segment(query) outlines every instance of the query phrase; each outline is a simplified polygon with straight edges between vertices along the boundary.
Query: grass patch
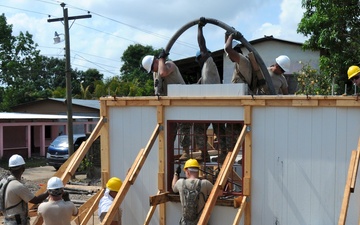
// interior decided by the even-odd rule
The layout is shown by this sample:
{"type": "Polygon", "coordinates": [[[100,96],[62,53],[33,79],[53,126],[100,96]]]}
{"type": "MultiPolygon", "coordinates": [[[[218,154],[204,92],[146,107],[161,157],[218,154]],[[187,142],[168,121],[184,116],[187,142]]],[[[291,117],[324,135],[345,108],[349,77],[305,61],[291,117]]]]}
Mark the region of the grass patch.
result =
{"type": "MultiPolygon", "coordinates": [[[[31,168],[35,167],[46,166],[46,158],[44,157],[33,157],[25,160],[26,165],[25,163],[26,168],[31,168]]],[[[8,160],[5,160],[1,159],[0,162],[0,167],[5,168],[3,169],[8,169],[8,160]]]]}

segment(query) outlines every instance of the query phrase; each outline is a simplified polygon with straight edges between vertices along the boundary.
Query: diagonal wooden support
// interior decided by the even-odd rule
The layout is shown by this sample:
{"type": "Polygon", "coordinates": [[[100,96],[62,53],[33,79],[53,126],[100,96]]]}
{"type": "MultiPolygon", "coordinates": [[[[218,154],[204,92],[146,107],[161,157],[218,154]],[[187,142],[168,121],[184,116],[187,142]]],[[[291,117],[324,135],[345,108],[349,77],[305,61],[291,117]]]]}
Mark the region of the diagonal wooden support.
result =
{"type": "Polygon", "coordinates": [[[245,138],[246,131],[247,129],[247,125],[244,125],[242,130],[236,143],[233,151],[228,153],[226,158],[224,162],[213,188],[201,214],[198,224],[207,224],[209,220],[210,216],[211,213],[216,203],[217,198],[220,193],[221,193],[223,188],[227,181],[227,179],[229,175],[232,170],[234,162],[242,144],[245,138]]]}
{"type": "Polygon", "coordinates": [[[102,225],[110,224],[110,222],[114,217],[117,210],[121,204],[125,197],[130,187],[135,181],[146,159],[151,150],[153,145],[155,142],[160,131],[160,126],[161,125],[157,124],[149,141],[145,149],[141,149],[132,166],[127,174],[126,178],[124,179],[123,183],[112,204],[108,212],[103,220],[102,225]]]}
{"type": "Polygon", "coordinates": [[[338,225],[344,225],[346,221],[346,219],[348,207],[350,195],[351,190],[350,189],[352,178],[354,171],[357,154],[357,151],[353,150],[351,156],[349,165],[348,174],[345,186],[344,195],[342,203],[342,205],[339,218],[338,225]]]}
{"type": "MultiPolygon", "coordinates": [[[[150,205],[151,205],[149,211],[145,220],[144,225],[148,225],[149,224],[152,217],[155,211],[157,204],[151,204],[152,201],[151,200],[151,196],[150,199],[150,205]]],[[[161,194],[159,190],[157,193],[157,196],[162,195],[160,196],[164,196],[164,194],[166,199],[167,197],[168,192],[166,193],[161,194]]],[[[156,203],[160,204],[163,201],[156,201],[156,203]]]]}
{"type": "Polygon", "coordinates": [[[100,200],[104,194],[105,190],[104,188],[99,191],[87,201],[87,202],[80,206],[78,216],[76,216],[73,220],[77,225],[81,224],[82,225],[86,225],[95,211],[98,207],[100,200]]]}
{"type": "Polygon", "coordinates": [[[247,196],[243,196],[242,202],[238,211],[235,218],[233,225],[238,225],[240,222],[241,217],[243,214],[246,206],[247,200],[247,196]]]}
{"type": "Polygon", "coordinates": [[[101,117],[98,123],[95,128],[85,142],[83,148],[79,148],[76,152],[78,152],[77,158],[73,160],[71,160],[69,166],[65,171],[61,178],[62,178],[63,183],[67,183],[75,173],[81,162],[87,153],[91,146],[94,141],[99,137],[101,128],[105,122],[106,121],[104,117],[101,117]]]}
{"type": "Polygon", "coordinates": [[[356,157],[355,164],[354,172],[352,176],[352,179],[350,187],[351,192],[353,193],[355,188],[357,173],[358,173],[358,169],[360,156],[360,137],[359,139],[357,149],[357,153],[356,157]]]}
{"type": "MultiPolygon", "coordinates": [[[[92,144],[98,137],[100,133],[101,128],[105,121],[104,117],[101,117],[95,128],[92,132],[87,140],[81,144],[77,151],[74,152],[68,159],[59,169],[54,175],[55,176],[61,178],[64,184],[65,184],[70,180],[72,175],[73,175],[88,151],[92,144]]],[[[43,193],[47,190],[47,185],[43,185],[36,193],[36,195],[43,193]]],[[[42,224],[42,218],[38,215],[33,224],[34,225],[38,225],[42,224]]],[[[29,203],[29,210],[32,210],[35,206],[34,204],[29,203]]]]}

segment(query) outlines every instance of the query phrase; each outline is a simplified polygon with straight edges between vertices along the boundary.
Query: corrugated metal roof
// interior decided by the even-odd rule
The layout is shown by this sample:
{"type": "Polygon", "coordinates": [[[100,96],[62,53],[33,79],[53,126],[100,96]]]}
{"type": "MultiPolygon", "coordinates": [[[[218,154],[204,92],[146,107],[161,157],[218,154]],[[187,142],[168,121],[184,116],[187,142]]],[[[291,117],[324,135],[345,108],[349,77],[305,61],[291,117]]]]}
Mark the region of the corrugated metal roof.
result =
{"type": "MultiPolygon", "coordinates": [[[[67,119],[67,115],[58,115],[42,114],[38,114],[22,113],[4,112],[0,112],[0,119],[67,119]]],[[[73,116],[73,119],[97,119],[100,117],[82,116],[73,116]]]]}
{"type": "MultiPolygon", "coordinates": [[[[100,109],[100,101],[98,100],[94,100],[78,99],[72,99],[72,103],[73,105],[77,105],[86,107],[91,108],[100,109]]],[[[63,98],[49,98],[50,100],[57,101],[64,103],[67,100],[63,98]]]]}

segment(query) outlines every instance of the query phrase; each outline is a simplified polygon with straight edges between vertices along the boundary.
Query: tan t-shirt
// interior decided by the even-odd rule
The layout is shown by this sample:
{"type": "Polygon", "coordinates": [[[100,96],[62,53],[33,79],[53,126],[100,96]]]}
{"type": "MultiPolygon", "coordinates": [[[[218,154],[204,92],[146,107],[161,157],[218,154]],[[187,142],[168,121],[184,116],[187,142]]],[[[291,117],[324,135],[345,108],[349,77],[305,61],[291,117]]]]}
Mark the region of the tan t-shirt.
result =
{"type": "Polygon", "coordinates": [[[288,88],[288,85],[285,76],[283,74],[279,75],[276,74],[272,72],[270,68],[268,68],[268,70],[269,74],[272,79],[273,84],[275,91],[276,94],[283,94],[282,91],[283,88],[288,88]]]}
{"type": "Polygon", "coordinates": [[[72,203],[74,202],[61,200],[55,201],[49,200],[51,201],[41,203],[38,208],[38,214],[42,216],[44,220],[44,224],[47,225],[70,225],[71,223],[72,216],[73,216],[77,215],[78,211],[77,207],[72,203]]]}
{"type": "Polygon", "coordinates": [[[232,83],[246,83],[249,85],[251,85],[252,79],[252,68],[249,59],[243,55],[239,53],[240,59],[239,57],[239,61],[235,63],[235,66],[232,78],[232,83]]]}
{"type": "MultiPolygon", "coordinates": [[[[5,200],[5,207],[7,208],[13,206],[17,204],[17,206],[13,208],[6,210],[6,215],[9,216],[17,214],[22,214],[27,213],[28,210],[27,205],[28,202],[36,196],[23,184],[19,181],[18,180],[14,180],[9,183],[6,189],[5,200]],[[18,204],[18,203],[24,200],[24,204],[18,204]]],[[[9,177],[13,178],[15,177],[11,176],[9,177]]]]}
{"type": "Polygon", "coordinates": [[[209,57],[205,62],[201,71],[201,84],[220,84],[220,78],[218,70],[215,63],[214,62],[212,57],[209,57]]]}
{"type": "MultiPolygon", "coordinates": [[[[156,79],[161,79],[159,86],[160,85],[162,85],[160,91],[162,92],[160,93],[162,96],[166,96],[168,92],[168,84],[185,84],[185,82],[182,76],[178,67],[174,64],[175,66],[175,67],[174,71],[167,76],[165,77],[160,77],[157,71],[153,73],[154,83],[156,79]]],[[[166,61],[165,64],[172,63],[174,62],[171,61],[166,61]]]]}

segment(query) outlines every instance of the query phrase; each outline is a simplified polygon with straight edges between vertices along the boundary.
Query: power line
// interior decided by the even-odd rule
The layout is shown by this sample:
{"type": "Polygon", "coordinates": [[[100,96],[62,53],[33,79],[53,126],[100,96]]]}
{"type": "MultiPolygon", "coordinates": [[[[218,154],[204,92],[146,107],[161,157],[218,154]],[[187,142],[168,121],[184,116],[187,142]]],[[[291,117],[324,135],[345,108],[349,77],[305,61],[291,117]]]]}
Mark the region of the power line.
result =
{"type": "MultiPolygon", "coordinates": [[[[158,37],[165,40],[170,40],[170,37],[163,35],[151,31],[145,30],[147,29],[142,29],[132,25],[116,20],[109,17],[104,16],[100,14],[89,10],[85,10],[77,7],[76,6],[68,5],[75,9],[85,11],[106,19],[129,27],[136,30],[158,37]]],[[[199,47],[190,43],[184,42],[179,40],[175,41],[179,44],[195,49],[196,49],[198,48],[199,47]]]]}
{"type": "MultiPolygon", "coordinates": [[[[118,20],[114,19],[101,15],[102,14],[92,12],[92,14],[96,15],[105,19],[131,28],[157,37],[162,39],[169,40],[170,38],[164,35],[162,35],[143,29],[141,29],[135,26],[122,22],[118,20]]],[[[76,24],[85,28],[101,33],[103,33],[110,36],[128,41],[132,43],[138,44],[142,44],[135,41],[125,37],[112,34],[95,28],[80,24],[77,21],[76,24]]],[[[8,6],[4,5],[0,5],[0,6],[8,8],[32,13],[36,14],[49,16],[53,17],[52,15],[45,13],[24,9],[16,7],[8,6]]],[[[93,57],[104,58],[102,59],[118,62],[118,60],[111,59],[93,55],[72,49],[71,48],[71,52],[76,52],[80,53],[84,55],[89,55],[93,57]]],[[[36,0],[36,1],[47,4],[56,5],[60,5],[60,1],[54,0],[48,1],[50,0],[36,0]]],[[[197,49],[197,46],[184,42],[177,40],[177,43],[181,45],[195,49],[197,49]]],[[[78,7],[70,5],[65,5],[72,8],[90,13],[90,11],[82,9],[78,7]]],[[[172,51],[172,54],[175,55],[184,56],[183,54],[177,53],[172,51]]],[[[47,48],[55,48],[53,47],[40,46],[38,47],[47,48]]],[[[87,60],[87,61],[93,63],[94,65],[98,65],[91,60],[87,60]]],[[[84,57],[81,58],[85,59],[84,57]]]]}

